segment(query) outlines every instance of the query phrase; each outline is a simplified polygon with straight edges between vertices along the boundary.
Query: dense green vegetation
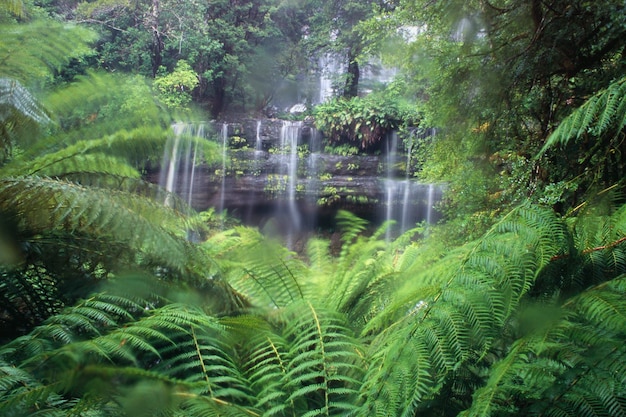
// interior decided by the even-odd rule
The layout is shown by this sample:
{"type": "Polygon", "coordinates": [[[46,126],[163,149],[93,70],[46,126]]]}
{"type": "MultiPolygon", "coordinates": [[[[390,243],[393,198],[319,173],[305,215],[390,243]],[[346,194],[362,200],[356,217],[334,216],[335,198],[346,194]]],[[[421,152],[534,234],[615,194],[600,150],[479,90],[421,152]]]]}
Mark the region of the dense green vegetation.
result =
{"type": "MultiPolygon", "coordinates": [[[[352,1],[160,1],[28,2],[0,0],[0,414],[8,416],[508,416],[624,416],[626,409],[626,206],[624,202],[625,70],[626,7],[622,1],[400,1],[377,4],[352,1]],[[212,213],[194,213],[185,203],[141,178],[145,168],[162,157],[174,111],[249,109],[267,104],[280,81],[292,81],[317,53],[343,50],[351,65],[341,98],[321,106],[316,115],[351,146],[377,140],[356,125],[413,122],[439,130],[416,150],[419,177],[449,183],[443,224],[425,231],[420,227],[387,243],[384,225],[366,235],[366,222],[344,211],[338,216],[342,244],[337,253],[325,238],[311,238],[305,254],[295,254],[256,230],[241,226],[220,230],[212,213]],[[401,67],[400,79],[389,89],[366,98],[351,98],[360,60],[377,51],[401,67]],[[402,41],[401,31],[413,27],[421,34],[402,41]]],[[[208,161],[218,154],[210,142],[185,137],[201,146],[208,161]]]]}

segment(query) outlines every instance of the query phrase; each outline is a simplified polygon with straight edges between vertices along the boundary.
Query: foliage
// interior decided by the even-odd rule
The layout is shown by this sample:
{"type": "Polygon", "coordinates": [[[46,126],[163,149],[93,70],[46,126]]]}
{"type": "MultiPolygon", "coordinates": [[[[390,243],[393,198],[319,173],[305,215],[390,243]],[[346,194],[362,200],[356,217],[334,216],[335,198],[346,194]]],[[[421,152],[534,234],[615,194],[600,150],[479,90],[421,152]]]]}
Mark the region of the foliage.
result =
{"type": "Polygon", "coordinates": [[[608,188],[623,187],[624,165],[621,156],[624,152],[624,131],[626,117],[625,94],[625,82],[623,78],[612,83],[606,88],[593,95],[564,119],[547,139],[536,159],[552,161],[557,165],[569,165],[575,160],[578,165],[559,175],[552,175],[553,181],[563,183],[565,188],[558,196],[559,203],[572,199],[567,193],[572,189],[580,195],[601,187],[608,188]]]}
{"type": "Polygon", "coordinates": [[[623,381],[625,296],[623,235],[626,230],[624,207],[610,215],[590,211],[570,226],[547,209],[527,205],[508,214],[482,238],[450,252],[422,243],[409,245],[402,239],[389,245],[383,241],[384,227],[369,237],[361,236],[366,223],[346,213],[338,220],[343,230],[343,247],[336,259],[328,255],[328,241],[311,240],[306,264],[252,230],[240,227],[211,237],[204,246],[213,259],[218,259],[226,278],[246,301],[235,314],[214,315],[202,307],[202,294],[183,290],[173,283],[121,277],[109,283],[105,289],[52,316],[27,335],[9,342],[2,348],[3,372],[2,410],[13,413],[38,407],[66,414],[82,409],[193,415],[457,415],[539,415],[558,412],[564,415],[620,415],[625,392],[623,381]],[[137,408],[138,398],[149,393],[159,396],[149,409],[137,408]]]}
{"type": "Polygon", "coordinates": [[[385,91],[370,94],[362,98],[358,97],[347,99],[338,98],[316,106],[314,113],[316,127],[322,131],[329,140],[336,142],[357,142],[363,149],[377,144],[392,131],[404,127],[411,126],[419,122],[419,114],[415,106],[405,100],[392,88],[385,91]]]}
{"type": "MultiPolygon", "coordinates": [[[[3,303],[1,328],[3,337],[11,337],[25,332],[92,291],[96,284],[129,269],[146,271],[164,279],[182,279],[226,292],[220,298],[228,304],[228,288],[212,280],[216,273],[211,263],[186,238],[186,232],[201,225],[182,202],[164,207],[156,198],[163,194],[159,188],[142,180],[141,175],[149,158],[161,158],[165,142],[174,135],[167,125],[168,117],[161,112],[142,78],[91,74],[55,90],[43,101],[38,100],[16,80],[34,76],[11,60],[11,53],[3,62],[3,72],[16,78],[3,78],[1,94],[3,136],[1,144],[4,157],[0,163],[0,243],[3,253],[0,268],[3,283],[0,292],[3,303]],[[40,129],[22,129],[25,120],[40,129]],[[142,124],[151,124],[152,128],[137,128],[142,124]]],[[[31,63],[47,75],[67,59],[67,50],[47,50],[31,63]]],[[[58,47],[69,47],[76,32],[66,31],[58,47]]],[[[196,139],[209,159],[216,147],[196,139]]],[[[18,25],[14,33],[22,36],[33,23],[18,25]]],[[[85,43],[77,41],[74,47],[80,52],[85,43]]],[[[24,47],[30,47],[38,42],[34,40],[24,47]]],[[[53,33],[56,25],[50,24],[53,33]]]]}
{"type": "Polygon", "coordinates": [[[422,102],[422,126],[437,127],[437,142],[425,159],[423,180],[447,182],[455,192],[449,194],[452,211],[461,224],[468,224],[478,217],[494,219],[504,207],[509,208],[525,200],[555,201],[541,191],[551,183],[571,181],[555,207],[575,206],[583,200],[585,192],[597,192],[589,185],[595,183],[603,187],[619,178],[617,155],[604,154],[613,163],[596,165],[597,152],[592,158],[583,145],[571,153],[535,158],[551,133],[571,111],[601,89],[622,78],[625,64],[620,38],[624,35],[624,3],[617,0],[600,3],[560,1],[516,1],[502,2],[462,1],[431,2],[419,0],[401,1],[394,10],[384,13],[364,26],[364,33],[388,53],[388,60],[400,66],[407,88],[422,102]],[[575,179],[589,166],[609,168],[604,172],[598,169],[595,177],[579,185],[575,179]],[[502,155],[513,155],[504,161],[502,155]]]}
{"type": "Polygon", "coordinates": [[[83,55],[89,52],[89,43],[95,39],[94,33],[82,27],[57,23],[51,20],[36,20],[25,24],[0,23],[0,31],[3,41],[0,45],[0,75],[23,83],[28,82],[27,87],[50,79],[53,74],[69,63],[72,59],[83,55]]]}
{"type": "Polygon", "coordinates": [[[198,77],[186,61],[179,60],[173,72],[163,76],[159,76],[155,78],[154,83],[159,92],[160,100],[168,106],[172,108],[184,108],[190,104],[192,98],[190,93],[199,85],[198,77]]]}
{"type": "Polygon", "coordinates": [[[192,93],[195,102],[207,105],[214,116],[231,106],[241,108],[254,102],[262,103],[268,100],[279,82],[288,75],[280,71],[280,65],[275,58],[284,52],[278,47],[288,43],[272,18],[276,8],[271,1],[255,0],[234,3],[224,0],[208,2],[172,0],[127,2],[106,0],[79,4],[73,13],[68,13],[68,18],[89,24],[101,33],[101,41],[97,47],[103,68],[110,70],[115,69],[155,77],[163,67],[172,74],[179,60],[185,60],[197,75],[199,83],[192,93]],[[272,81],[262,86],[260,80],[272,81]]]}

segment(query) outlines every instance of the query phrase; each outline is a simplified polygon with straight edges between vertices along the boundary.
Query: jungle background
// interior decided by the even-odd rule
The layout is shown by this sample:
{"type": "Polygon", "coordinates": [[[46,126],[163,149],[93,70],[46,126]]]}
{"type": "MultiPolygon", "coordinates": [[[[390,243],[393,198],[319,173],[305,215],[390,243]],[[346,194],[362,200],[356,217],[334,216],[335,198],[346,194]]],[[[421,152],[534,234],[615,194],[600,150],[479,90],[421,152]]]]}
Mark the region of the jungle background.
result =
{"type": "MultiPolygon", "coordinates": [[[[626,416],[626,207],[624,199],[626,4],[622,1],[499,0],[443,1],[244,0],[188,1],[164,0],[35,1],[1,0],[0,11],[0,414],[8,416],[353,416],[626,416]],[[279,90],[298,83],[326,51],[345,57],[345,78],[337,80],[336,97],[311,111],[321,127],[363,145],[377,137],[354,133],[365,105],[384,115],[409,107],[412,123],[437,128],[437,136],[419,149],[420,179],[447,183],[441,223],[425,232],[421,226],[389,242],[384,239],[386,224],[372,231],[364,221],[344,211],[336,217],[342,244],[337,252],[323,236],[309,240],[306,252],[297,254],[252,228],[232,223],[225,230],[214,212],[196,213],[174,196],[164,206],[161,189],[142,178],[146,165],[160,160],[174,120],[264,110],[279,90]],[[399,69],[395,81],[366,97],[359,96],[360,67],[373,56],[399,69]]],[[[204,150],[206,161],[217,160],[219,151],[211,142],[188,137],[204,150]]]]}

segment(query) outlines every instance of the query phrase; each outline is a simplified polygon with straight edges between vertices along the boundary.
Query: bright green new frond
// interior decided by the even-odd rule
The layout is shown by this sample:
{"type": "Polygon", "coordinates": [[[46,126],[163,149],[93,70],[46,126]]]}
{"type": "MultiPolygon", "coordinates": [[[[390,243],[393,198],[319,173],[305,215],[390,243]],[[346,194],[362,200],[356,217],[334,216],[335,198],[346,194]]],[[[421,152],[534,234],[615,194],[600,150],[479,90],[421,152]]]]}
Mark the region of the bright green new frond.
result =
{"type": "Polygon", "coordinates": [[[338,226],[341,228],[342,234],[342,240],[345,242],[350,242],[362,232],[366,227],[368,222],[366,220],[362,219],[347,211],[339,211],[336,218],[338,226]]]}
{"type": "Polygon", "coordinates": [[[98,153],[97,154],[81,155],[76,155],[69,159],[63,159],[51,164],[36,170],[35,174],[38,175],[52,177],[66,177],[69,175],[74,177],[78,174],[105,174],[123,178],[140,178],[139,172],[125,161],[120,158],[98,153]]]}
{"type": "Polygon", "coordinates": [[[257,307],[263,308],[274,307],[283,307],[304,297],[302,282],[306,273],[305,264],[295,257],[284,247],[260,234],[258,230],[242,227],[238,227],[228,232],[215,235],[204,244],[212,258],[220,259],[225,278],[232,287],[247,298],[257,307]]]}
{"type": "MultiPolygon", "coordinates": [[[[127,130],[131,131],[139,126],[149,126],[165,128],[171,124],[170,117],[159,107],[154,98],[147,79],[138,75],[134,76],[97,72],[91,72],[84,76],[78,77],[76,81],[63,88],[57,89],[46,98],[45,103],[46,107],[53,114],[58,128],[55,134],[61,134],[70,143],[113,135],[118,131],[127,130]]],[[[152,154],[147,154],[142,157],[152,157],[152,154]]]]}

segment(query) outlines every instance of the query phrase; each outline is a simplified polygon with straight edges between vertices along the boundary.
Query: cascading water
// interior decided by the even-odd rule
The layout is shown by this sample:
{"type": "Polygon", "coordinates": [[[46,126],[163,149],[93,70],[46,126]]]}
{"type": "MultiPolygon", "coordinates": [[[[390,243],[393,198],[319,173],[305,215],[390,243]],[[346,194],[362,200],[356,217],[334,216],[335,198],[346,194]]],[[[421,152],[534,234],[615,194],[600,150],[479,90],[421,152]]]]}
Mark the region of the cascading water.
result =
{"type": "Polygon", "coordinates": [[[404,178],[398,178],[395,167],[399,161],[398,142],[397,134],[391,134],[387,139],[387,145],[385,150],[386,176],[384,183],[385,194],[384,221],[395,221],[386,231],[386,237],[389,241],[393,236],[401,234],[416,226],[418,222],[425,221],[428,225],[437,220],[438,214],[434,208],[435,203],[441,199],[442,193],[441,187],[437,185],[419,183],[411,178],[411,155],[417,140],[422,139],[433,134],[430,130],[417,136],[412,135],[406,138],[405,143],[406,161],[404,178]]]}
{"type": "Polygon", "coordinates": [[[401,225],[400,227],[401,231],[407,230],[409,226],[409,222],[410,206],[409,206],[411,195],[411,183],[410,176],[411,158],[413,143],[413,136],[411,135],[407,138],[406,151],[405,181],[404,186],[404,194],[402,206],[402,210],[401,225]]]}
{"type": "Polygon", "coordinates": [[[228,123],[223,123],[221,128],[222,148],[222,158],[221,177],[220,198],[219,211],[223,212],[225,208],[226,179],[227,172],[226,171],[227,162],[228,134],[228,123]]]}
{"type": "Polygon", "coordinates": [[[434,207],[435,201],[441,199],[441,191],[436,189],[434,184],[428,184],[427,201],[427,209],[425,217],[427,225],[433,223],[434,207]]]}
{"type": "Polygon", "coordinates": [[[401,138],[395,133],[388,136],[382,146],[382,156],[371,154],[349,155],[327,152],[319,134],[308,121],[297,122],[272,119],[253,120],[249,119],[244,122],[193,124],[179,124],[171,126],[175,133],[167,147],[160,173],[160,184],[169,191],[165,202],[173,207],[180,201],[172,197],[176,194],[199,210],[214,209],[237,217],[247,224],[260,226],[266,232],[284,238],[288,247],[297,251],[302,240],[310,231],[334,227],[334,219],[338,210],[348,210],[376,224],[382,221],[394,221],[384,236],[389,240],[422,222],[431,223],[438,220],[439,214],[433,207],[441,198],[442,188],[438,185],[420,183],[413,178],[411,169],[403,170],[402,166],[410,167],[416,163],[411,158],[412,150],[435,133],[417,130],[412,138],[401,138]],[[199,150],[204,147],[196,141],[188,141],[189,135],[202,137],[216,144],[214,155],[222,157],[213,162],[198,164],[197,159],[205,160],[199,150]]]}
{"type": "Polygon", "coordinates": [[[256,124],[256,131],[255,146],[255,150],[257,151],[261,151],[262,149],[261,133],[262,121],[257,119],[256,124]]]}
{"type": "MultiPolygon", "coordinates": [[[[394,178],[394,167],[396,159],[398,137],[397,132],[393,132],[387,137],[386,158],[386,177],[384,181],[385,189],[386,210],[385,221],[388,222],[394,220],[394,200],[396,196],[397,182],[394,178]]],[[[386,239],[390,241],[393,227],[389,226],[386,231],[386,239]]]]}
{"type": "Polygon", "coordinates": [[[169,140],[165,148],[159,184],[168,192],[163,203],[169,206],[173,205],[172,196],[176,194],[183,198],[191,205],[195,181],[195,169],[199,155],[198,154],[197,143],[184,140],[184,136],[193,137],[200,137],[205,138],[206,133],[204,124],[177,123],[172,125],[172,129],[174,132],[174,137],[169,140]]]}
{"type": "MultiPolygon", "coordinates": [[[[298,208],[296,199],[298,172],[298,145],[302,127],[302,122],[284,121],[280,133],[280,146],[282,151],[286,153],[284,156],[283,167],[281,174],[286,180],[286,188],[285,190],[288,221],[286,225],[289,231],[288,236],[291,239],[301,228],[301,217],[298,208]]],[[[289,247],[292,242],[288,242],[289,247]]]]}
{"type": "Polygon", "coordinates": [[[320,57],[318,65],[320,69],[319,84],[319,93],[318,102],[323,103],[333,97],[335,88],[334,84],[338,76],[344,73],[343,68],[338,57],[333,54],[329,53],[320,57]]]}
{"type": "MultiPolygon", "coordinates": [[[[177,176],[179,158],[178,157],[178,148],[180,141],[180,135],[176,133],[170,150],[166,145],[165,154],[163,160],[166,164],[167,168],[165,176],[164,187],[167,193],[164,204],[168,206],[172,205],[171,197],[175,190],[175,180],[177,176]]],[[[163,180],[159,182],[163,184],[163,180]]]]}

